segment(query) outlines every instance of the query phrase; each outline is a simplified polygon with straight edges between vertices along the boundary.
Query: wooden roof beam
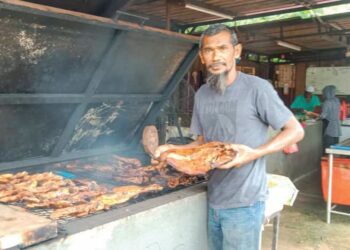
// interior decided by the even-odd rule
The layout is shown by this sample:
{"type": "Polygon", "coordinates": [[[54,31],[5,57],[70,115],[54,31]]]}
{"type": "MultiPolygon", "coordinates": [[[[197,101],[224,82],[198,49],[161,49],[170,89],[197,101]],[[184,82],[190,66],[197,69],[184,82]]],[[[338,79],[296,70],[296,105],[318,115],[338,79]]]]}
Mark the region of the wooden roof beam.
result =
{"type": "Polygon", "coordinates": [[[135,5],[139,5],[152,3],[160,0],[137,0],[137,1],[132,4],[135,5]]]}
{"type": "MultiPolygon", "coordinates": [[[[301,7],[293,9],[289,9],[273,11],[259,14],[247,15],[243,15],[240,13],[236,13],[236,18],[235,16],[234,21],[245,20],[256,18],[269,16],[296,12],[306,10],[310,9],[309,8],[304,6],[305,7],[301,7]]],[[[201,22],[197,23],[189,23],[180,27],[182,28],[180,29],[184,30],[189,27],[195,27],[221,22],[231,21],[228,19],[224,19],[226,20],[217,21],[219,20],[201,22]]],[[[314,5],[314,7],[318,8],[325,7],[335,6],[347,3],[350,1],[346,0],[340,0],[336,2],[327,3],[323,3],[314,5]]]]}
{"type": "MultiPolygon", "coordinates": [[[[350,33],[350,29],[345,29],[341,31],[324,31],[313,33],[304,34],[289,36],[284,36],[283,39],[290,39],[303,38],[315,36],[326,36],[324,35],[333,36],[339,36],[345,34],[350,33]]],[[[250,40],[246,40],[240,41],[243,43],[253,43],[264,42],[280,40],[280,38],[278,37],[273,37],[269,36],[271,37],[266,38],[250,40]]],[[[264,34],[259,34],[258,32],[258,35],[262,35],[264,34]]],[[[268,35],[264,35],[265,37],[268,35]]],[[[253,33],[255,33],[254,30],[253,33]]]]}
{"type": "Polygon", "coordinates": [[[347,48],[347,49],[350,48],[350,46],[348,38],[345,36],[340,35],[335,37],[328,34],[325,34],[320,36],[321,39],[328,41],[341,46],[347,48]]]}
{"type": "MultiPolygon", "coordinates": [[[[313,19],[316,23],[319,33],[322,29],[322,28],[326,29],[328,32],[334,29],[339,31],[343,30],[343,27],[342,27],[336,23],[331,23],[333,22],[326,21],[321,17],[315,14],[314,18],[313,19]]],[[[347,38],[345,36],[339,35],[337,38],[332,36],[328,34],[324,34],[319,37],[323,40],[325,40],[331,42],[343,47],[348,48],[349,46],[347,38]]],[[[310,0],[304,0],[304,5],[311,10],[313,10],[312,8],[313,4],[310,0]]],[[[296,1],[299,2],[301,1],[296,1]]]]}
{"type": "Polygon", "coordinates": [[[220,17],[220,13],[222,17],[224,19],[225,19],[229,20],[234,18],[234,17],[238,14],[216,6],[212,4],[208,4],[203,1],[193,0],[185,0],[184,3],[185,8],[186,8],[194,10],[196,9],[197,11],[220,17]],[[224,17],[227,16],[227,18],[224,17]]]}
{"type": "MultiPolygon", "coordinates": [[[[241,26],[237,26],[241,29],[244,29],[251,30],[252,28],[260,30],[260,29],[267,28],[276,28],[281,26],[279,25],[288,26],[295,26],[299,24],[303,24],[312,23],[316,21],[312,18],[308,19],[292,18],[290,19],[283,20],[279,21],[276,21],[265,23],[252,24],[241,26]]],[[[348,18],[349,17],[349,13],[341,13],[339,14],[335,14],[327,16],[323,16],[322,18],[323,22],[334,23],[334,19],[344,18],[348,18]]]]}
{"type": "MultiPolygon", "coordinates": [[[[137,18],[138,15],[140,20],[143,18],[145,20],[143,24],[149,26],[158,28],[163,29],[167,29],[167,25],[166,21],[158,16],[156,16],[148,14],[140,13],[133,11],[127,11],[126,13],[129,15],[123,15],[118,19],[124,21],[131,22],[135,22],[135,20],[131,20],[137,18]]],[[[178,31],[180,28],[179,23],[175,20],[171,20],[170,25],[170,30],[173,31],[178,31]]]]}
{"type": "MultiPolygon", "coordinates": [[[[342,48],[339,48],[335,49],[327,49],[308,51],[303,51],[296,53],[295,52],[291,53],[283,53],[285,57],[285,59],[289,60],[292,62],[296,62],[317,61],[339,60],[346,58],[345,57],[346,49],[342,48]]],[[[279,54],[271,54],[270,56],[271,58],[275,57],[279,57],[281,53],[277,53],[279,54]]]]}

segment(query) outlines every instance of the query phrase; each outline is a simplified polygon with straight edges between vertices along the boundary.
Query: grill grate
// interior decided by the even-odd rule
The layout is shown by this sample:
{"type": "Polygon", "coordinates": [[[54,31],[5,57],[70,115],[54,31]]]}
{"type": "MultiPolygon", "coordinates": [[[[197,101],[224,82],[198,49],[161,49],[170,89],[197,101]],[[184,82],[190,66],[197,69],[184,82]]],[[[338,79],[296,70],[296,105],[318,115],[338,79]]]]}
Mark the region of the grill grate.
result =
{"type": "MultiPolygon", "coordinates": [[[[141,172],[142,166],[134,165],[130,159],[112,155],[101,157],[96,157],[85,159],[81,159],[63,163],[59,163],[47,166],[31,167],[24,169],[17,169],[12,172],[17,173],[21,171],[26,171],[31,174],[47,172],[52,172],[65,178],[66,179],[71,179],[75,182],[80,182],[77,180],[83,180],[94,181],[110,190],[115,187],[119,186],[134,185],[140,185],[123,180],[125,176],[121,175],[117,182],[116,178],[120,173],[120,169],[131,169],[131,174],[135,173],[135,177],[141,172]]],[[[183,176],[176,171],[170,168],[163,173],[154,170],[143,172],[149,175],[148,183],[142,183],[140,186],[152,184],[157,184],[163,187],[163,190],[153,193],[153,192],[141,194],[135,198],[133,198],[128,201],[111,207],[110,210],[123,207],[142,201],[169,193],[205,181],[207,177],[197,177],[183,176]],[[181,177],[183,182],[177,186],[169,186],[168,178],[172,178],[181,177]]],[[[34,214],[45,217],[50,219],[50,216],[54,209],[48,208],[27,208],[25,201],[17,201],[8,203],[0,202],[0,203],[13,205],[21,207],[34,214]]],[[[64,225],[75,220],[79,220],[79,217],[71,216],[66,216],[57,220],[59,231],[64,233],[64,225]]],[[[87,217],[105,212],[103,210],[90,213],[87,217]]]]}
{"type": "MultiPolygon", "coordinates": [[[[49,219],[51,214],[54,210],[55,209],[45,208],[26,208],[25,203],[21,202],[4,203],[0,202],[2,204],[6,205],[10,205],[17,206],[23,208],[32,213],[39,216],[45,217],[49,219]]],[[[59,225],[63,225],[73,220],[77,219],[77,217],[64,217],[66,218],[61,218],[57,220],[57,221],[59,225]]]]}
{"type": "MultiPolygon", "coordinates": [[[[139,202],[144,201],[148,199],[158,197],[175,191],[180,190],[186,187],[182,185],[175,188],[165,188],[161,191],[157,193],[149,193],[141,194],[137,197],[127,202],[113,206],[107,211],[120,208],[139,202]]],[[[18,201],[9,203],[0,202],[0,204],[17,206],[23,208],[27,211],[39,216],[41,216],[50,219],[50,215],[55,210],[51,208],[27,208],[24,202],[18,201]]],[[[58,229],[60,234],[66,234],[64,225],[70,222],[81,219],[80,217],[70,216],[66,216],[56,220],[58,224],[58,229]]],[[[84,217],[84,218],[103,213],[106,212],[103,210],[101,211],[97,211],[90,214],[84,217]]],[[[197,182],[192,184],[198,184],[204,182],[206,178],[198,178],[197,182]]]]}

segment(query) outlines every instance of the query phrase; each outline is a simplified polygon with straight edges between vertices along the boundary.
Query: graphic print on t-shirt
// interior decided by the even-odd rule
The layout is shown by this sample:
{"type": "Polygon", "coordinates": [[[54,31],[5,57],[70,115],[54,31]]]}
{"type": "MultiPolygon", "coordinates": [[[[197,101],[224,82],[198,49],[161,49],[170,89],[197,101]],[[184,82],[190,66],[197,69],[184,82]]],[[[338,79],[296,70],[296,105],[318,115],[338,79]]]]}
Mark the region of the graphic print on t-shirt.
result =
{"type": "Polygon", "coordinates": [[[211,141],[223,141],[221,142],[235,141],[236,133],[236,129],[235,122],[237,114],[237,108],[236,101],[222,102],[214,102],[216,101],[208,103],[205,107],[203,107],[201,116],[206,122],[202,124],[205,128],[204,131],[206,131],[205,137],[211,141]]]}

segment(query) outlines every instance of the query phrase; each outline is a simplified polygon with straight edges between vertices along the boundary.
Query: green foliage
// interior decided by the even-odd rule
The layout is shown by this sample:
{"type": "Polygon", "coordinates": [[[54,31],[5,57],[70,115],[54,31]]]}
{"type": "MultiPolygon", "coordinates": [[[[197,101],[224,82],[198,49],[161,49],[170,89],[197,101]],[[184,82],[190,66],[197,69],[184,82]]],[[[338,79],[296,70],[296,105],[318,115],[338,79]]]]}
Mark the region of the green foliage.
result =
{"type": "Polygon", "coordinates": [[[251,61],[256,61],[254,62],[258,61],[259,56],[257,54],[253,53],[248,53],[247,55],[247,59],[251,61]]]}
{"type": "Polygon", "coordinates": [[[274,58],[270,58],[270,62],[273,63],[277,64],[280,63],[285,63],[289,62],[289,60],[284,59],[276,57],[274,58]]]}
{"type": "Polygon", "coordinates": [[[269,60],[268,56],[262,55],[260,55],[259,58],[259,62],[262,63],[268,63],[269,61],[269,60]]]}

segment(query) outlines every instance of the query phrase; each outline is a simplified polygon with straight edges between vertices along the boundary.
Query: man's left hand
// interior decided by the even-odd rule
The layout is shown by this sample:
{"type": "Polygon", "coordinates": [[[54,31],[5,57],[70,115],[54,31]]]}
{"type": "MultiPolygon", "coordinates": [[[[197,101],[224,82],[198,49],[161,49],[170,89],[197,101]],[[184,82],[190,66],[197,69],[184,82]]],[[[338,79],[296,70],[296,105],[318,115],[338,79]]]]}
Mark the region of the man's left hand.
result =
{"type": "Polygon", "coordinates": [[[224,169],[228,169],[234,167],[239,167],[242,165],[252,161],[260,157],[257,150],[251,148],[247,146],[239,144],[231,144],[230,146],[236,153],[235,157],[230,161],[222,164],[218,163],[213,163],[213,168],[224,169]]]}

